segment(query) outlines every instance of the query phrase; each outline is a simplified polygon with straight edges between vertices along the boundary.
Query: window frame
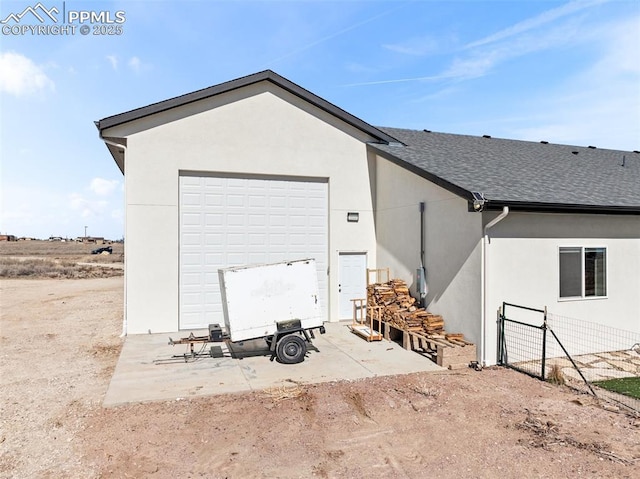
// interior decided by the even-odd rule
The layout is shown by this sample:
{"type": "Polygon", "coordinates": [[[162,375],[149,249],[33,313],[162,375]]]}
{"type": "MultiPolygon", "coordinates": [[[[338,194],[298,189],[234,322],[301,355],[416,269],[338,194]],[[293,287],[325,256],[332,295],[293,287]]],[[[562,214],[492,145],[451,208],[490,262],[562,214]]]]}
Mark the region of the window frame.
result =
{"type": "Polygon", "coordinates": [[[607,258],[608,256],[608,247],[603,245],[589,246],[563,245],[558,247],[557,253],[558,257],[557,262],[557,268],[558,276],[557,287],[558,301],[561,302],[570,301],[597,300],[608,299],[609,287],[609,282],[608,278],[609,274],[609,270],[607,258]],[[580,269],[581,279],[581,296],[560,296],[561,284],[560,257],[562,249],[579,249],[580,253],[581,271],[580,269]],[[605,262],[604,280],[605,294],[601,295],[585,296],[586,286],[586,269],[585,258],[587,250],[604,250],[604,264],[605,262]]]}

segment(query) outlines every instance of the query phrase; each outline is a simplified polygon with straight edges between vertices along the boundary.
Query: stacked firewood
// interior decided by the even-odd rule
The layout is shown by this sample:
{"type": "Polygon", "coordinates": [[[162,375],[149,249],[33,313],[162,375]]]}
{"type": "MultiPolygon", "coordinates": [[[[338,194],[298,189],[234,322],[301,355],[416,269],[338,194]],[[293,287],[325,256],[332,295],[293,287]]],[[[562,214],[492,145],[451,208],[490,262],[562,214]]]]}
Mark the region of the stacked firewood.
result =
{"type": "Polygon", "coordinates": [[[375,319],[379,319],[390,324],[396,328],[414,332],[423,333],[431,337],[444,337],[444,321],[441,315],[435,315],[416,305],[416,299],[411,296],[405,280],[394,279],[388,282],[372,284],[367,287],[367,304],[368,314],[373,314],[375,319]]]}

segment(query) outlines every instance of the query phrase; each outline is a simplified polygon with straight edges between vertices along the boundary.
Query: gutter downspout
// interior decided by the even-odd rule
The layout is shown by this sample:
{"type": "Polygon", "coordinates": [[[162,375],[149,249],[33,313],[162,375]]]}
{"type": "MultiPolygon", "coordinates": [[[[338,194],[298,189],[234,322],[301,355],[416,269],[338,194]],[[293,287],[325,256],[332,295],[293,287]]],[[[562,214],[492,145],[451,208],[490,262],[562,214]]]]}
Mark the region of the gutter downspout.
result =
{"type": "MultiPolygon", "coordinates": [[[[127,336],[127,327],[128,329],[127,320],[127,284],[126,286],[127,278],[126,268],[125,266],[124,277],[124,303],[123,320],[121,338],[127,336]]],[[[110,140],[104,138],[101,131],[99,131],[99,136],[102,141],[106,144],[122,149],[126,156],[127,147],[126,145],[114,142],[110,140]]],[[[126,223],[126,187],[125,189],[125,225],[126,223]]],[[[126,242],[125,247],[126,249],[126,242]]],[[[123,174],[124,177],[124,171],[123,174]]],[[[126,259],[126,253],[125,256],[126,259]]]]}
{"type": "Polygon", "coordinates": [[[502,213],[485,225],[482,242],[481,259],[481,342],[481,362],[483,367],[486,366],[487,359],[486,352],[486,323],[487,319],[486,308],[486,304],[487,300],[486,296],[487,266],[487,244],[490,244],[490,239],[488,235],[488,230],[504,219],[509,213],[509,207],[504,205],[502,213]]]}

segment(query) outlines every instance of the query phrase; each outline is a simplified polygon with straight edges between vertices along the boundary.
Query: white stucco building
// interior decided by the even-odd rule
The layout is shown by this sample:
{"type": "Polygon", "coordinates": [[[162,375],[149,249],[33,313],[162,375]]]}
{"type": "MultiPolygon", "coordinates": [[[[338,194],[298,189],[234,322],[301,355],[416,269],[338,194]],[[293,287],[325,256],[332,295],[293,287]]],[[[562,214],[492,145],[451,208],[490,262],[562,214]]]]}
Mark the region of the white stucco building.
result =
{"type": "Polygon", "coordinates": [[[390,268],[392,276],[404,279],[415,288],[415,275],[423,257],[428,279],[427,308],[444,316],[447,330],[461,332],[478,344],[481,361],[495,363],[496,311],[503,301],[547,307],[562,314],[640,331],[640,157],[638,153],[396,129],[373,127],[273,72],[265,71],[97,121],[96,126],[125,177],[125,327],[128,334],[196,329],[222,320],[217,270],[222,267],[314,257],[318,264],[318,276],[326,320],[335,321],[351,317],[351,298],[364,297],[366,268],[390,268]],[[424,203],[423,223],[419,204],[424,203]]]}

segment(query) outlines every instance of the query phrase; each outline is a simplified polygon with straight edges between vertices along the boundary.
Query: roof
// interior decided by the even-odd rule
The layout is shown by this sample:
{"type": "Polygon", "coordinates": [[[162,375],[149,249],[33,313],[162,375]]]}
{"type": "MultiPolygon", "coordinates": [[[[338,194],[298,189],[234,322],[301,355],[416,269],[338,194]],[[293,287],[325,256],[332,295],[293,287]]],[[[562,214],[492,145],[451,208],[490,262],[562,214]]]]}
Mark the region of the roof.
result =
{"type": "Polygon", "coordinates": [[[109,128],[264,81],[270,82],[367,134],[374,139],[370,145],[386,158],[472,202],[474,192],[482,193],[487,201],[485,209],[499,209],[505,206],[518,210],[640,214],[640,153],[596,148],[440,133],[421,130],[375,127],[354,116],[270,70],[260,72],[99,120],[96,125],[120,169],[124,172],[124,152],[120,145],[126,145],[126,139],[103,137],[103,132],[109,128]]]}
{"type": "Polygon", "coordinates": [[[385,143],[398,141],[369,124],[270,70],[260,72],[213,86],[119,114],[107,117],[96,122],[95,123],[100,133],[109,128],[139,119],[161,112],[228,92],[263,81],[267,81],[272,83],[315,106],[333,115],[348,124],[385,143]]]}
{"type": "Polygon", "coordinates": [[[486,206],[490,210],[509,206],[514,209],[540,211],[556,211],[560,210],[602,213],[627,213],[640,214],[640,153],[635,152],[524,141],[471,136],[392,128],[379,128],[405,145],[372,145],[385,157],[469,200],[473,199],[473,192],[481,192],[487,201],[486,206]]]}

